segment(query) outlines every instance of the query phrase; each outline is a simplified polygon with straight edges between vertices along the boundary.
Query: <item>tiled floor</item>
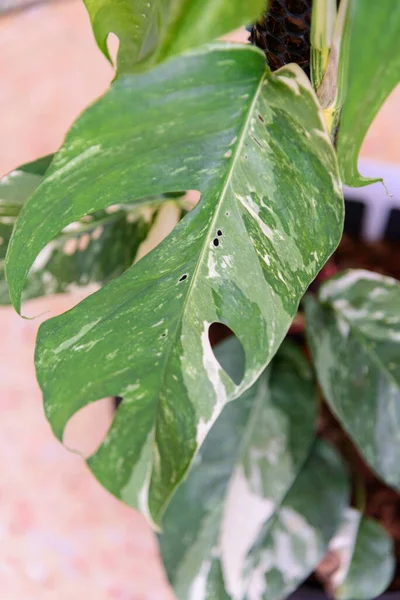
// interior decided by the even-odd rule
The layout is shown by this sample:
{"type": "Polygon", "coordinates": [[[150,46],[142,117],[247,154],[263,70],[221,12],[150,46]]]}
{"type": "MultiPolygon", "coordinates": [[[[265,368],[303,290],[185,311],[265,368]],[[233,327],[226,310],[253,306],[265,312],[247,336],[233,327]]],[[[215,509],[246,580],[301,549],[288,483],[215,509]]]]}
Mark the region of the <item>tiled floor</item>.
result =
{"type": "MultiPolygon", "coordinates": [[[[79,456],[67,452],[53,437],[43,415],[40,394],[34,377],[33,362],[34,337],[41,318],[32,321],[22,320],[9,309],[0,309],[0,599],[6,600],[171,600],[172,596],[166,584],[158,559],[155,540],[141,516],[122,505],[103,490],[90,475],[79,456]]],[[[60,145],[66,130],[80,110],[105,90],[112,76],[111,68],[95,47],[85,11],[80,0],[64,0],[0,19],[0,175],[21,163],[54,150],[60,145]]],[[[400,95],[398,90],[387,104],[370,133],[363,149],[363,155],[400,163],[399,128],[397,106],[400,95]]],[[[106,400],[76,418],[69,429],[67,443],[89,454],[96,446],[110,422],[111,406],[106,400]]],[[[46,310],[53,315],[74,304],[78,298],[59,298],[30,303],[29,315],[39,314],[46,310]]]]}

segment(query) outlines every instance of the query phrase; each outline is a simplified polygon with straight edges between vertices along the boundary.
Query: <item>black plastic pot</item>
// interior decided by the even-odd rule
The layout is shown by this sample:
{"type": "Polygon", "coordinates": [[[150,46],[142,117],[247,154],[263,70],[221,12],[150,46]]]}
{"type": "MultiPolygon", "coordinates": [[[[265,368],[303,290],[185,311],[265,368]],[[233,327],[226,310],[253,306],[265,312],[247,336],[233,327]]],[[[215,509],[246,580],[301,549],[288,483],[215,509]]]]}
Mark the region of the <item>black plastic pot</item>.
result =
{"type": "Polygon", "coordinates": [[[345,231],[351,236],[359,238],[369,242],[373,242],[381,240],[396,241],[400,240],[400,165],[385,164],[365,159],[360,161],[360,172],[366,177],[374,178],[382,177],[385,185],[379,182],[365,187],[355,188],[344,188],[344,195],[346,203],[345,231]]]}

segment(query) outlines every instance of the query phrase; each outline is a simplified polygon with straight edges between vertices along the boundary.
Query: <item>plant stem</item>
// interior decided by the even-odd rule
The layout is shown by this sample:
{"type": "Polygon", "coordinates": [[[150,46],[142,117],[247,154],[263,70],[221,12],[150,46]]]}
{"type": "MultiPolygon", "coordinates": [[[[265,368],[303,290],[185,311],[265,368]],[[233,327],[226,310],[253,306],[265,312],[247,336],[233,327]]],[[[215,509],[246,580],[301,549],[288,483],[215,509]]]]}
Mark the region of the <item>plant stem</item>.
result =
{"type": "Polygon", "coordinates": [[[317,90],[317,94],[321,104],[328,129],[332,139],[334,139],[342,105],[343,105],[345,92],[345,74],[347,47],[346,26],[348,18],[349,8],[349,0],[342,0],[339,9],[335,24],[329,57],[325,73],[322,82],[317,90]]]}
{"type": "Polygon", "coordinates": [[[366,490],[364,480],[360,473],[356,471],[354,474],[354,487],[355,503],[355,507],[362,513],[364,513],[366,508],[366,490]]]}
{"type": "Polygon", "coordinates": [[[323,80],[328,64],[329,57],[337,15],[337,11],[336,0],[313,0],[311,29],[310,33],[311,51],[311,61],[310,65],[311,75],[311,80],[315,91],[318,90],[323,80]]]}

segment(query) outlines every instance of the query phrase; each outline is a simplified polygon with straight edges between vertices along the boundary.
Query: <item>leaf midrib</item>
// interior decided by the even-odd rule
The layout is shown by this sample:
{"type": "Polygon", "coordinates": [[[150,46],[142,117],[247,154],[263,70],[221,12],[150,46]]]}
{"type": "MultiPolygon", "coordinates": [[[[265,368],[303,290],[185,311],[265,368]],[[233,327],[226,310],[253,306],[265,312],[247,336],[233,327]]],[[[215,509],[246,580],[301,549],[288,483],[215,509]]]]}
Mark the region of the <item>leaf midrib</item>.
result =
{"type": "MultiPolygon", "coordinates": [[[[192,275],[190,280],[185,299],[182,305],[181,313],[182,317],[177,320],[177,325],[171,337],[171,342],[167,349],[162,371],[162,377],[155,409],[156,416],[155,416],[153,444],[157,447],[155,436],[157,429],[158,419],[159,413],[160,393],[164,383],[166,372],[166,366],[173,347],[175,347],[176,340],[191,293],[196,280],[196,276],[203,262],[203,258],[212,236],[209,234],[213,229],[231,180],[237,160],[241,153],[248,128],[265,79],[266,73],[265,69],[262,74],[253,98],[249,105],[248,112],[238,138],[237,146],[232,155],[230,169],[228,169],[224,184],[219,199],[218,205],[211,220],[209,227],[209,231],[206,236],[192,275]]],[[[163,514],[164,510],[173,494],[180,483],[180,480],[172,489],[159,509],[155,519],[163,514]]],[[[195,453],[191,458],[185,471],[186,473],[194,458],[195,453]]],[[[200,201],[204,201],[204,196],[200,201]]],[[[151,468],[153,473],[153,463],[151,468]]]]}

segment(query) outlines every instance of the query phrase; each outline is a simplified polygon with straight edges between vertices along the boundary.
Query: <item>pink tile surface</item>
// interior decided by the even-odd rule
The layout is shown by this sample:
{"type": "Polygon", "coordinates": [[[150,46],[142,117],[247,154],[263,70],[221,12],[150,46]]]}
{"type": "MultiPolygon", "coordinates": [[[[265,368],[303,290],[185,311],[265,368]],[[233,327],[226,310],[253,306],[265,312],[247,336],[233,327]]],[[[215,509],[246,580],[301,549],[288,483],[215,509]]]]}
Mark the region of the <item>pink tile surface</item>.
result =
{"type": "Polygon", "coordinates": [[[65,0],[51,2],[0,18],[0,74],[1,78],[0,97],[0,173],[4,173],[21,163],[53,151],[59,147],[68,128],[82,109],[105,91],[112,77],[112,68],[96,47],[82,0],[65,0]]]}
{"type": "MultiPolygon", "coordinates": [[[[1,600],[76,600],[172,600],[160,565],[155,539],[143,518],[105,492],[91,475],[80,457],[67,451],[54,438],[43,414],[41,396],[34,378],[33,363],[33,347],[39,320],[22,320],[9,309],[1,309],[0,314],[0,330],[2,334],[0,353],[0,594],[1,600]]],[[[93,449],[109,423],[112,406],[104,402],[73,427],[69,437],[74,446],[82,447],[83,440],[88,451],[93,449]]],[[[72,298],[58,298],[31,303],[31,315],[50,308],[52,315],[72,305],[72,298]]]]}
{"type": "MultiPolygon", "coordinates": [[[[20,319],[11,309],[0,309],[0,600],[173,600],[158,559],[156,542],[143,518],[114,499],[97,484],[78,455],[67,452],[54,438],[44,417],[40,393],[34,377],[33,360],[34,339],[40,319],[29,321],[20,319]]],[[[22,163],[54,150],[60,145],[67,129],[79,112],[105,90],[112,76],[112,70],[95,46],[85,10],[80,0],[72,0],[40,7],[0,20],[0,175],[22,163]]],[[[364,156],[400,162],[397,108],[400,92],[396,91],[389,100],[370,133],[363,147],[364,156]]],[[[101,440],[111,419],[110,402],[103,401],[75,418],[68,429],[68,444],[89,454],[101,440]]],[[[79,299],[59,297],[29,304],[29,315],[50,311],[47,316],[61,312],[79,299]]]]}

